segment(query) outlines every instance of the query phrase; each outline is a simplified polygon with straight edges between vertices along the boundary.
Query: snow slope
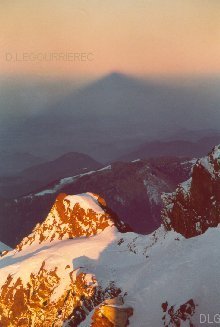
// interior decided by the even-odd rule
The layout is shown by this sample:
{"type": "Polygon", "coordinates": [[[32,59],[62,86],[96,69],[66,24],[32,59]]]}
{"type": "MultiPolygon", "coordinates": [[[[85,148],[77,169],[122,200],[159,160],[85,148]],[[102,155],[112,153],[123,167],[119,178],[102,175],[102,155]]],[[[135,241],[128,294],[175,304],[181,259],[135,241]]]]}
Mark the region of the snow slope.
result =
{"type": "Polygon", "coordinates": [[[212,319],[219,314],[220,296],[220,228],[219,217],[220,199],[218,190],[220,185],[219,146],[204,159],[198,160],[193,169],[192,178],[186,183],[180,185],[176,192],[165,196],[164,224],[151,235],[140,235],[130,231],[107,206],[105,200],[93,193],[85,193],[74,196],[60,194],[54,204],[48,216],[42,224],[38,224],[31,234],[24,239],[16,248],[0,258],[0,325],[4,327],[77,327],[105,327],[109,326],[126,327],[128,319],[131,327],[200,327],[200,317],[212,319]]]}
{"type": "Polygon", "coordinates": [[[0,243],[0,251],[6,251],[4,250],[8,251],[13,250],[5,244],[1,242],[0,243]]]}
{"type": "MultiPolygon", "coordinates": [[[[33,244],[19,252],[11,251],[0,260],[0,286],[3,286],[9,274],[13,276],[13,284],[20,278],[24,289],[30,281],[31,274],[38,275],[43,261],[45,264],[44,268],[49,272],[55,269],[60,281],[52,291],[48,300],[52,303],[57,303],[80,273],[85,273],[87,282],[92,283],[94,277],[98,286],[104,289],[109,285],[110,281],[114,281],[116,287],[120,289],[126,305],[134,309],[133,315],[130,319],[130,325],[134,327],[142,327],[163,326],[163,315],[162,304],[167,302],[169,307],[173,305],[177,309],[192,298],[195,304],[195,313],[186,320],[181,322],[181,326],[190,326],[190,322],[199,327],[199,313],[205,313],[213,314],[219,312],[220,286],[220,255],[219,251],[220,241],[220,228],[210,229],[204,234],[191,239],[187,239],[173,231],[166,232],[163,226],[149,236],[143,236],[133,233],[120,234],[115,227],[109,227],[99,234],[88,238],[84,237],[59,241],[46,241],[39,245],[33,244]]],[[[165,320],[168,324],[170,320],[170,316],[167,312],[165,320]]],[[[62,320],[56,326],[62,326],[62,320]]],[[[41,326],[36,323],[32,326],[41,326]]],[[[166,326],[175,326],[173,323],[166,326]]],[[[86,326],[82,321],[81,326],[86,326]]]]}

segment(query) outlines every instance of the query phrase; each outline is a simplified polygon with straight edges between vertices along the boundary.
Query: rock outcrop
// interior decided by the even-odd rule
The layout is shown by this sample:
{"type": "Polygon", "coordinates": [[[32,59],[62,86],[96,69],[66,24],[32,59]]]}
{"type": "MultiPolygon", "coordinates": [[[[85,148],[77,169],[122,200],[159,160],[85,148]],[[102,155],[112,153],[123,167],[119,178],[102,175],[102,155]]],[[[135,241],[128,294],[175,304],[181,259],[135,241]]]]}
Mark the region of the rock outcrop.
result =
{"type": "Polygon", "coordinates": [[[0,199],[0,218],[1,222],[0,235],[0,240],[14,248],[25,236],[29,235],[38,222],[42,223],[53,205],[56,198],[60,193],[73,194],[81,194],[89,191],[98,194],[106,200],[110,208],[125,222],[129,224],[133,231],[144,234],[151,233],[161,225],[161,211],[162,207],[161,194],[174,191],[179,183],[187,180],[190,176],[191,168],[195,160],[169,158],[159,158],[148,160],[137,160],[133,162],[125,163],[113,163],[112,165],[96,171],[86,172],[77,176],[70,175],[69,177],[54,181],[42,188],[35,190],[35,194],[30,194],[14,199],[0,199]]]}
{"type": "Polygon", "coordinates": [[[17,251],[21,251],[26,246],[35,243],[40,244],[45,241],[49,241],[67,239],[84,236],[88,237],[96,234],[102,231],[109,226],[116,226],[120,232],[130,231],[129,226],[120,221],[116,215],[108,208],[104,199],[97,195],[92,193],[86,193],[76,196],[68,196],[62,193],[57,198],[46,220],[41,224],[37,224],[32,233],[27,237],[25,237],[17,247],[17,251]]]}
{"type": "Polygon", "coordinates": [[[206,157],[199,159],[193,168],[192,177],[187,181],[179,185],[175,192],[171,194],[165,194],[163,198],[165,206],[162,213],[163,221],[168,230],[172,229],[188,238],[204,233],[209,227],[216,227],[220,222],[220,145],[215,147],[211,153],[206,157]]]}
{"type": "Polygon", "coordinates": [[[187,326],[191,327],[195,327],[195,326],[192,322],[192,318],[195,313],[196,306],[192,298],[190,300],[183,304],[178,307],[174,306],[169,306],[168,302],[163,303],[162,305],[162,309],[164,313],[162,320],[165,322],[163,323],[164,327],[179,327],[184,324],[187,326]]]}
{"type": "Polygon", "coordinates": [[[98,285],[94,276],[90,276],[82,273],[75,278],[73,273],[70,273],[70,283],[58,299],[52,299],[52,294],[61,283],[61,279],[57,274],[56,269],[49,271],[45,266],[44,261],[41,267],[37,274],[31,274],[27,284],[25,285],[21,278],[16,279],[9,275],[1,290],[0,319],[0,326],[5,327],[13,327],[17,326],[28,327],[50,327],[54,326],[59,327],[63,326],[64,320],[67,326],[71,327],[78,326],[86,317],[89,312],[103,301],[107,297],[115,297],[121,292],[111,282],[108,287],[102,288],[98,285]]]}
{"type": "Polygon", "coordinates": [[[129,325],[129,317],[133,315],[133,309],[130,307],[124,305],[123,297],[119,296],[117,297],[112,299],[108,299],[95,310],[95,312],[92,317],[91,322],[91,327],[110,327],[114,326],[121,327],[125,327],[129,325]]]}
{"type": "Polygon", "coordinates": [[[65,253],[72,248],[67,246],[66,250],[62,250],[63,242],[70,241],[74,238],[84,239],[98,234],[108,228],[117,230],[122,233],[126,231],[128,227],[118,219],[116,215],[108,208],[104,199],[92,193],[87,193],[70,197],[61,193],[56,200],[48,216],[42,224],[38,224],[30,235],[23,239],[13,252],[6,253],[0,265],[4,267],[11,259],[11,272],[5,269],[4,273],[5,281],[1,280],[0,301],[0,327],[13,327],[17,326],[28,327],[36,327],[63,326],[64,321],[68,327],[78,326],[94,308],[108,298],[115,298],[121,291],[112,281],[108,281],[104,286],[99,285],[95,275],[88,272],[81,271],[81,266],[76,265],[76,269],[73,268],[71,252],[65,253]],[[47,254],[44,249],[47,249],[57,243],[57,251],[52,250],[51,255],[47,254]],[[19,266],[13,262],[22,262],[22,266],[14,273],[19,266]],[[61,251],[61,255],[56,260],[57,252],[61,251]]]}
{"type": "Polygon", "coordinates": [[[142,235],[131,232],[108,207],[103,199],[92,193],[69,196],[65,194],[60,194],[45,221],[37,226],[17,247],[0,258],[0,327],[112,327],[141,326],[190,327],[199,326],[200,315],[215,314],[219,309],[220,290],[219,277],[220,263],[219,265],[220,228],[215,228],[219,223],[219,205],[220,201],[219,184],[220,173],[219,164],[220,147],[215,147],[208,157],[198,160],[193,170],[191,179],[178,187],[177,191],[164,197],[166,205],[163,212],[164,224],[150,235],[142,235]]]}

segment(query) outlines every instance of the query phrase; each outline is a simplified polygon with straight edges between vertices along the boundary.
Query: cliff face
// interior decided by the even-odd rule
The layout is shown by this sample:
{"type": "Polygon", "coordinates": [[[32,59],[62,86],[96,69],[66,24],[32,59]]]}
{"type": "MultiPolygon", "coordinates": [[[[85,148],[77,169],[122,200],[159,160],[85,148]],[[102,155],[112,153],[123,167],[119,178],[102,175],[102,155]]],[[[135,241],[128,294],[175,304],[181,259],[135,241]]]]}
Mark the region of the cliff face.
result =
{"type": "Polygon", "coordinates": [[[220,145],[215,147],[211,153],[206,157],[199,159],[193,168],[192,177],[187,182],[180,184],[174,193],[170,194],[165,194],[163,198],[165,206],[162,213],[163,220],[165,225],[168,230],[172,229],[188,238],[204,233],[209,227],[216,227],[220,222],[220,145]]]}

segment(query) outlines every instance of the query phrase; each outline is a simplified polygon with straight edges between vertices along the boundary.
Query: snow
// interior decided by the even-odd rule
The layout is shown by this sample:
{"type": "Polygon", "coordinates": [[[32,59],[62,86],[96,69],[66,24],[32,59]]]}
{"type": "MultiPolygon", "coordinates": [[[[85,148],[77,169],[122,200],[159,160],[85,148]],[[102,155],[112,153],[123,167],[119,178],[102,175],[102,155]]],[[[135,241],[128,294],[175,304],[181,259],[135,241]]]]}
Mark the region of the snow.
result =
{"type": "Polygon", "coordinates": [[[181,165],[184,165],[189,164],[194,165],[197,161],[198,159],[197,158],[193,158],[193,159],[181,162],[181,165]]]}
{"type": "MultiPolygon", "coordinates": [[[[199,222],[196,223],[196,228],[197,232],[202,232],[201,225],[201,223],[199,222]]],[[[198,216],[198,218],[199,218],[199,217],[198,216]]]]}
{"type": "Polygon", "coordinates": [[[210,155],[199,160],[197,164],[201,164],[211,175],[214,179],[216,176],[220,176],[220,171],[216,171],[216,169],[214,163],[216,161],[218,161],[219,163],[220,157],[220,144],[219,146],[215,146],[211,154],[210,155]]]}
{"type": "Polygon", "coordinates": [[[8,275],[9,274],[13,274],[16,280],[19,276],[25,284],[28,282],[30,274],[33,273],[37,274],[44,260],[45,260],[47,269],[51,270],[54,267],[58,266],[58,273],[62,280],[61,287],[58,293],[56,289],[56,294],[60,295],[70,281],[69,270],[64,268],[69,264],[72,270],[77,270],[88,262],[87,258],[83,264],[83,259],[86,255],[91,260],[98,260],[102,250],[109,246],[109,245],[115,238],[116,230],[112,226],[95,237],[86,238],[86,237],[77,238],[73,240],[71,239],[61,241],[45,242],[40,245],[35,243],[25,248],[20,252],[10,251],[7,255],[0,259],[0,287],[8,275]],[[75,264],[71,261],[75,260],[75,264]]]}
{"type": "Polygon", "coordinates": [[[161,203],[161,194],[164,187],[167,187],[167,184],[156,176],[152,175],[154,174],[149,174],[147,178],[143,181],[145,188],[146,188],[150,203],[159,204],[161,203]]]}
{"type": "MultiPolygon", "coordinates": [[[[205,168],[212,177],[213,178],[214,178],[219,174],[215,167],[214,160],[220,159],[220,146],[216,146],[213,151],[210,155],[202,158],[196,161],[196,165],[198,166],[200,165],[205,168]]],[[[192,182],[192,176],[191,178],[184,182],[180,184],[179,184],[178,188],[182,190],[184,194],[185,197],[189,196],[191,186],[192,182]]],[[[193,163],[195,164],[194,160],[193,158],[193,163]]],[[[197,227],[199,231],[199,226],[197,226],[197,227]]]]}
{"type": "Polygon", "coordinates": [[[220,145],[216,146],[215,147],[213,153],[213,158],[216,159],[220,159],[220,145]]]}
{"type": "MultiPolygon", "coordinates": [[[[69,221],[64,222],[61,217],[59,211],[55,205],[54,205],[50,211],[45,221],[41,224],[37,224],[32,232],[29,236],[24,238],[22,242],[22,248],[31,246],[29,244],[37,244],[41,243],[41,239],[43,236],[44,241],[52,239],[56,240],[60,239],[60,234],[62,234],[63,232],[62,239],[66,239],[69,238],[69,234],[67,231],[69,228],[69,221]]],[[[84,209],[85,214],[89,214],[89,210],[92,210],[95,214],[97,219],[101,218],[105,212],[100,204],[98,200],[98,196],[92,193],[88,192],[77,195],[71,195],[65,196],[62,200],[64,207],[64,211],[67,216],[70,217],[75,205],[78,204],[81,209],[84,209]]],[[[76,219],[77,225],[81,227],[82,232],[92,233],[92,227],[96,230],[96,222],[92,221],[89,228],[87,225],[86,227],[87,223],[82,221],[75,216],[70,219],[76,219]]],[[[97,229],[95,233],[99,233],[103,229],[97,229]]],[[[109,223],[113,225],[113,222],[109,223]]]]}
{"type": "Polygon", "coordinates": [[[215,177],[215,170],[211,162],[209,157],[205,157],[199,160],[199,164],[200,164],[210,173],[212,177],[215,177]]]}
{"type": "Polygon", "coordinates": [[[87,192],[89,193],[85,193],[78,195],[70,195],[65,197],[65,201],[69,202],[69,209],[72,210],[76,203],[77,205],[77,202],[80,206],[82,208],[86,211],[90,209],[91,209],[98,214],[103,214],[104,212],[102,208],[100,206],[97,200],[97,196],[93,195],[94,194],[87,192]]]}
{"type": "Polygon", "coordinates": [[[67,177],[60,180],[53,188],[44,190],[35,194],[35,196],[43,196],[47,194],[51,194],[55,193],[60,190],[60,189],[66,185],[73,183],[75,180],[81,177],[92,174],[96,171],[91,171],[89,172],[77,175],[71,177],[67,177]]]}
{"type": "Polygon", "coordinates": [[[188,196],[189,196],[192,183],[192,177],[190,178],[186,181],[180,184],[179,187],[183,192],[186,199],[188,196]]]}
{"type": "Polygon", "coordinates": [[[1,242],[0,243],[0,250],[1,252],[6,250],[7,251],[13,250],[10,248],[10,247],[5,244],[1,242]]]}
{"type": "MultiPolygon", "coordinates": [[[[52,188],[43,190],[33,195],[38,196],[43,196],[47,194],[53,194],[57,192],[65,186],[70,184],[77,180],[78,179],[84,176],[90,175],[95,173],[107,170],[111,170],[111,165],[109,165],[105,167],[97,170],[95,171],[91,171],[73,176],[64,178],[60,180],[57,184],[55,184],[52,188]]],[[[85,169],[87,168],[83,168],[83,170],[85,169]]]]}
{"type": "Polygon", "coordinates": [[[155,185],[150,184],[148,181],[144,180],[144,184],[147,190],[147,192],[149,199],[151,203],[153,202],[157,204],[160,203],[161,198],[160,194],[156,188],[155,185]]]}
{"type": "MultiPolygon", "coordinates": [[[[99,285],[104,287],[111,281],[115,281],[116,285],[121,288],[123,295],[126,291],[125,305],[133,307],[135,313],[130,319],[130,327],[162,326],[162,313],[161,304],[167,301],[169,306],[174,305],[179,306],[192,298],[197,305],[195,314],[192,319],[192,323],[199,326],[199,313],[210,314],[219,313],[220,283],[220,254],[219,250],[220,244],[220,228],[211,228],[204,234],[190,239],[186,239],[173,231],[167,232],[162,227],[149,236],[132,233],[121,234],[113,227],[109,227],[99,234],[88,238],[83,237],[69,240],[46,242],[40,245],[32,245],[17,253],[12,251],[0,260],[0,286],[5,281],[8,274],[12,274],[15,281],[19,276],[26,284],[31,273],[37,273],[44,261],[48,270],[58,267],[57,273],[61,278],[61,283],[54,293],[52,299],[57,299],[63,292],[70,282],[69,272],[74,270],[76,275],[80,272],[88,273],[88,282],[95,276],[99,285]],[[70,265],[71,269],[65,269],[66,265],[70,265]],[[123,242],[119,242],[123,238],[123,242]]],[[[87,326],[83,322],[81,326],[87,326]]]]}
{"type": "Polygon", "coordinates": [[[109,165],[105,167],[98,170],[96,171],[100,171],[111,170],[112,166],[111,168],[111,165],[109,165]]]}

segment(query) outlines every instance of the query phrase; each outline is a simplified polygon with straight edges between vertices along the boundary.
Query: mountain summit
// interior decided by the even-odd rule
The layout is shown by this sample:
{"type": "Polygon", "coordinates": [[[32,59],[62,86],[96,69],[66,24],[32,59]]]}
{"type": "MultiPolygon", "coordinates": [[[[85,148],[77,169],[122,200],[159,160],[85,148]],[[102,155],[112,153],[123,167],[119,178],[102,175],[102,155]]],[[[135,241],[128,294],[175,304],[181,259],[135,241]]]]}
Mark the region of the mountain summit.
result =
{"type": "Polygon", "coordinates": [[[219,309],[220,290],[219,277],[220,264],[218,259],[220,242],[219,215],[219,170],[220,148],[218,145],[208,156],[197,161],[192,174],[192,179],[185,184],[181,184],[175,193],[168,196],[163,214],[164,224],[150,235],[141,235],[127,231],[125,227],[106,205],[105,201],[97,195],[87,193],[71,196],[62,193],[57,199],[48,216],[42,224],[37,225],[32,234],[26,237],[16,249],[3,254],[0,260],[0,325],[6,327],[20,326],[25,327],[101,327],[124,327],[128,326],[135,327],[161,326],[168,327],[194,327],[200,325],[201,318],[213,317],[219,309]]]}
{"type": "Polygon", "coordinates": [[[40,244],[46,241],[49,242],[56,240],[70,239],[85,236],[87,237],[95,235],[99,233],[109,226],[114,226],[121,232],[129,231],[129,228],[122,222],[118,218],[107,206],[105,200],[99,196],[91,193],[85,193],[80,195],[68,196],[65,194],[60,194],[57,198],[47,218],[42,224],[37,224],[32,234],[22,240],[22,242],[16,247],[20,252],[25,246],[35,244],[40,244]]]}

